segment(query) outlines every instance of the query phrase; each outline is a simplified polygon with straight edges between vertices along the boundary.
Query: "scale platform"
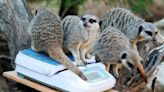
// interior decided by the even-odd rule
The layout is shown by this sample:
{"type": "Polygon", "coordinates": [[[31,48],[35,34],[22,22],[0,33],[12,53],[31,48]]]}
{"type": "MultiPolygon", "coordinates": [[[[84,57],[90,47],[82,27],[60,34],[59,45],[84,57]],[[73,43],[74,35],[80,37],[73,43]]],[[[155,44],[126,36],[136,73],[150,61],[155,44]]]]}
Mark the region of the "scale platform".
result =
{"type": "MultiPolygon", "coordinates": [[[[87,78],[89,80],[85,81],[83,80],[75,74],[69,70],[67,70],[63,71],[61,70],[65,69],[65,67],[57,62],[53,60],[46,55],[42,53],[37,53],[31,49],[27,49],[19,52],[17,56],[15,61],[16,65],[16,72],[30,79],[38,82],[51,87],[57,89],[64,91],[79,92],[99,92],[104,91],[110,89],[115,86],[116,81],[114,77],[109,73],[105,70],[105,66],[101,63],[95,63],[89,64],[86,66],[79,67],[87,78]],[[62,71],[61,73],[58,71],[62,71]]],[[[72,58],[71,58],[72,60],[74,59],[72,58]]],[[[74,62],[73,62],[74,64],[76,63],[74,62]]]]}

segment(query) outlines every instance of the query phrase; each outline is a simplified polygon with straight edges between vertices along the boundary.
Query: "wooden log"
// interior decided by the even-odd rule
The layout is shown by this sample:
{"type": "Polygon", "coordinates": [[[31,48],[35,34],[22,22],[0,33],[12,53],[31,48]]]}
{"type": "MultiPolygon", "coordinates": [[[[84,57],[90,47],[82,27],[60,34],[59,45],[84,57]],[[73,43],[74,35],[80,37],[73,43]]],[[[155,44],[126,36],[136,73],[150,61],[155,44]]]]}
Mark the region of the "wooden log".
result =
{"type": "Polygon", "coordinates": [[[27,86],[35,89],[42,92],[60,92],[56,90],[48,87],[40,84],[32,81],[25,78],[22,78],[18,76],[16,71],[7,71],[9,72],[4,72],[3,75],[4,76],[9,79],[17,82],[23,84],[27,86]]]}

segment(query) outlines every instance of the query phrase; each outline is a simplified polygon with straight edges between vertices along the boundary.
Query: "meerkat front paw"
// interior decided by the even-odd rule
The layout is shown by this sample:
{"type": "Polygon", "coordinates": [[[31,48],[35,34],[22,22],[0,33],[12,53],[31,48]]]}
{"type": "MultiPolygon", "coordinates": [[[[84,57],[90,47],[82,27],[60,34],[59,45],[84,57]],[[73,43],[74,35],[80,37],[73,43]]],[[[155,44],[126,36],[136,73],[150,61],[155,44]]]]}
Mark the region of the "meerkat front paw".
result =
{"type": "Polygon", "coordinates": [[[90,53],[86,53],[86,58],[89,59],[92,57],[90,53]]]}
{"type": "Polygon", "coordinates": [[[82,60],[78,60],[77,62],[76,60],[77,66],[84,66],[85,64],[82,60]]]}
{"type": "Polygon", "coordinates": [[[119,76],[119,70],[121,69],[122,65],[123,64],[117,64],[115,65],[114,65],[113,69],[113,73],[116,78],[120,77],[119,76]]]}
{"type": "Polygon", "coordinates": [[[42,50],[37,49],[32,45],[31,44],[31,49],[37,52],[40,52],[42,50]]]}
{"type": "Polygon", "coordinates": [[[104,63],[105,66],[107,71],[111,70],[110,69],[110,64],[104,63]]]}
{"type": "Polygon", "coordinates": [[[87,80],[87,77],[80,71],[79,70],[76,74],[81,78],[84,80],[87,80]]]}
{"type": "Polygon", "coordinates": [[[82,64],[87,65],[87,60],[86,59],[81,61],[84,63],[82,64]]]}

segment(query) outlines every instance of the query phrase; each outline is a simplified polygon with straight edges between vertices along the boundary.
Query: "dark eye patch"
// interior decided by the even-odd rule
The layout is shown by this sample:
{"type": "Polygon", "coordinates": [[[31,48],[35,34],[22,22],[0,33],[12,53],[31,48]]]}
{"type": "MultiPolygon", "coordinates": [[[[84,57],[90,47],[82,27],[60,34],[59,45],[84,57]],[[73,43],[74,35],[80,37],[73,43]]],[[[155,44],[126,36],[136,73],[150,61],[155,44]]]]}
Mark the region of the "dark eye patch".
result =
{"type": "Polygon", "coordinates": [[[143,28],[144,27],[140,26],[138,31],[138,35],[140,35],[140,34],[143,29],[143,28]]]}
{"type": "Polygon", "coordinates": [[[145,31],[148,35],[152,36],[152,32],[146,31],[145,31]]]}
{"type": "Polygon", "coordinates": [[[134,68],[132,64],[128,62],[127,61],[128,66],[132,69],[134,68]]]}
{"type": "Polygon", "coordinates": [[[87,19],[85,18],[81,18],[82,21],[85,21],[87,19]]]}
{"type": "Polygon", "coordinates": [[[158,31],[156,31],[155,34],[156,36],[158,33],[158,31]]]}
{"type": "Polygon", "coordinates": [[[89,22],[92,23],[96,23],[97,21],[93,19],[89,19],[89,22]]]}
{"type": "Polygon", "coordinates": [[[128,54],[124,53],[122,55],[122,59],[126,59],[127,55],[128,54]]]}

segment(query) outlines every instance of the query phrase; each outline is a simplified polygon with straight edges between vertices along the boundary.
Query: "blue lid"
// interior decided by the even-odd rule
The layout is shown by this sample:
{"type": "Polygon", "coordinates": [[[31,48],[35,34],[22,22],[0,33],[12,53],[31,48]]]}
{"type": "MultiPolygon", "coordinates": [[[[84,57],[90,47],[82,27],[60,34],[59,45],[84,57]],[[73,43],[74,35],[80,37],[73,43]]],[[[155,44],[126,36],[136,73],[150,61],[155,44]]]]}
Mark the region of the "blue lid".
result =
{"type": "MultiPolygon", "coordinates": [[[[51,58],[47,55],[43,53],[38,53],[33,50],[30,48],[28,49],[27,49],[20,51],[21,53],[27,56],[31,57],[40,61],[44,62],[55,65],[60,65],[60,63],[59,63],[55,60],[51,58]]],[[[73,56],[69,54],[70,55],[67,55],[70,59],[74,61],[74,60],[73,56]]]]}

